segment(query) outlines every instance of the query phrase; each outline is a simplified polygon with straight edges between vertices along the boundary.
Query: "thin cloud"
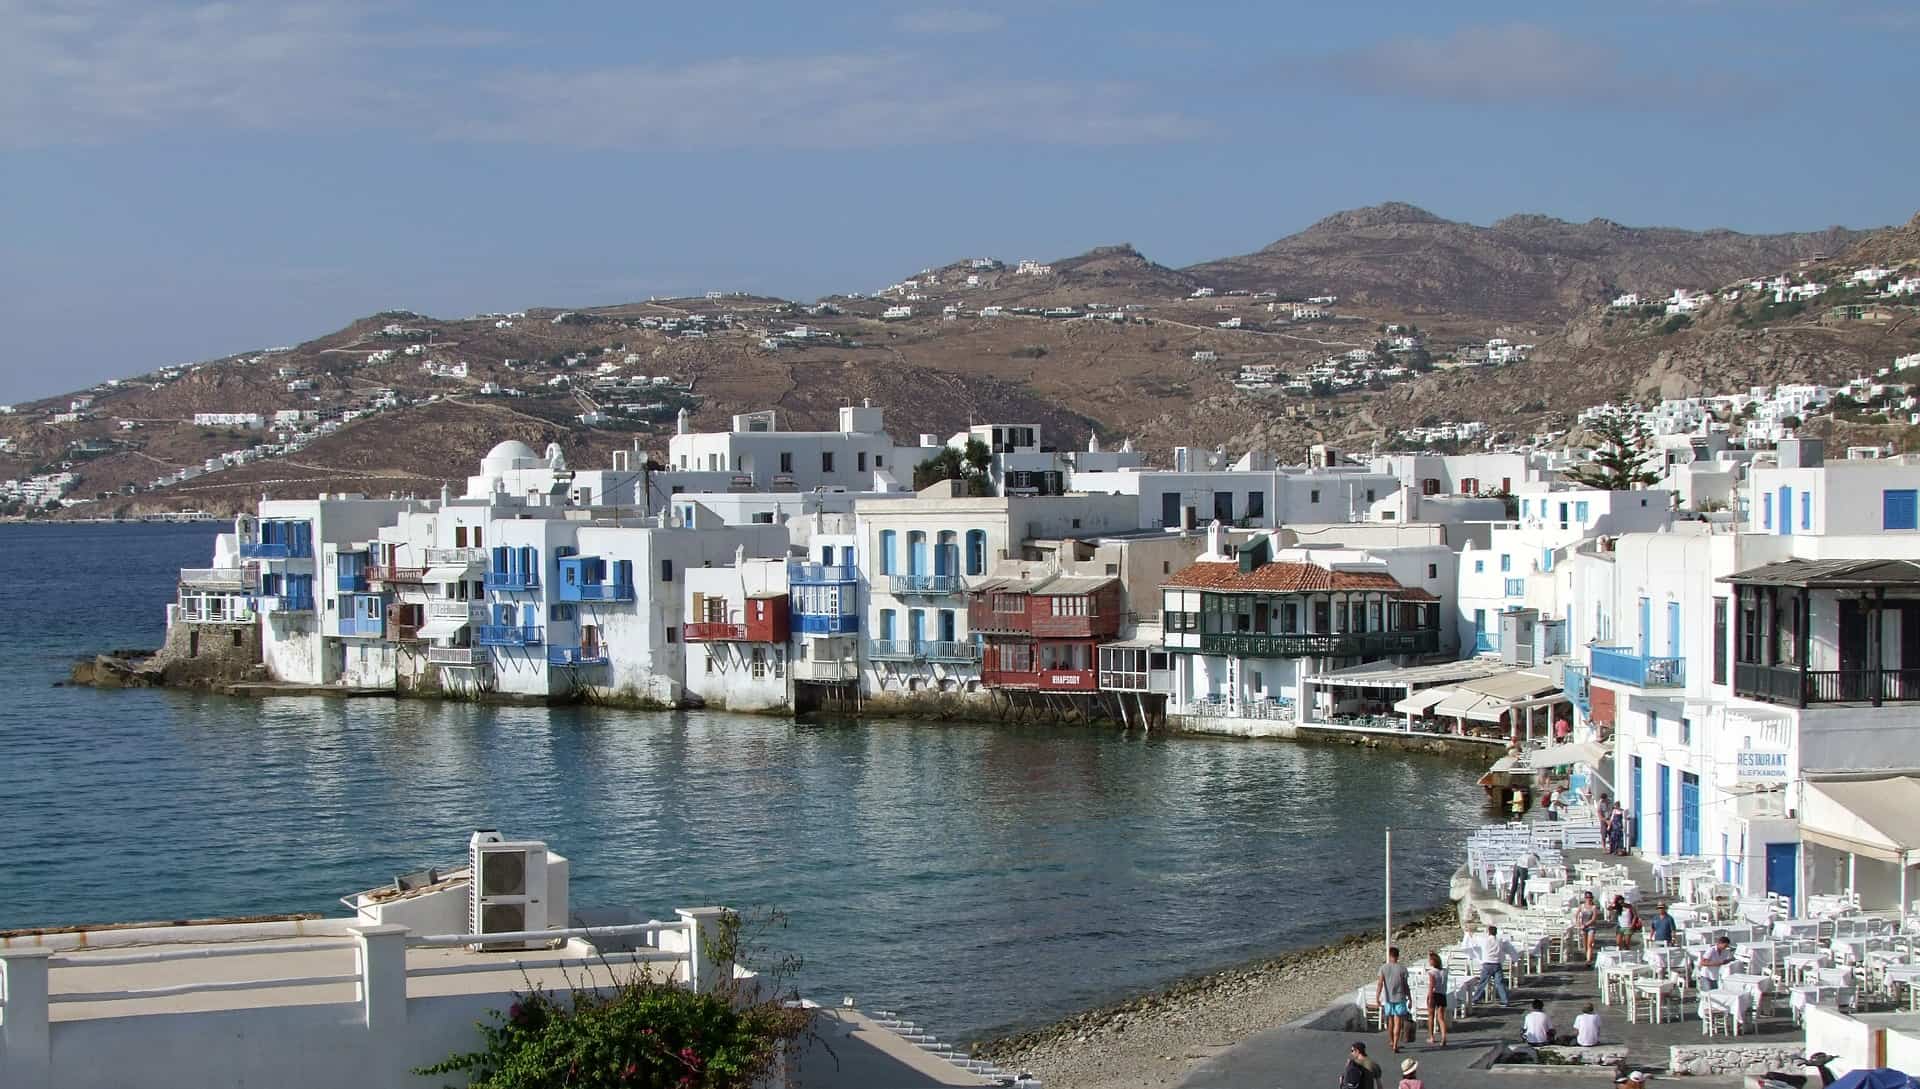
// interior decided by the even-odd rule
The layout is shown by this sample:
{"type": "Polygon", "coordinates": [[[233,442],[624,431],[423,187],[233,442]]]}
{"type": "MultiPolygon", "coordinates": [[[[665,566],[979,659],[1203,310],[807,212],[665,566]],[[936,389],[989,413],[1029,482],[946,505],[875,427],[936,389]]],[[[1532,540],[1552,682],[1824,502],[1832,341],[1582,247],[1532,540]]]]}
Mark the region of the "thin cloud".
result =
{"type": "MultiPolygon", "coordinates": [[[[409,22],[390,8],[347,2],[149,4],[138,0],[0,0],[0,145],[20,147],[102,142],[145,131],[168,129],[284,131],[329,126],[361,131],[406,130],[446,139],[589,148],[874,147],[992,141],[1099,145],[1177,142],[1205,134],[1207,125],[1176,110],[1148,103],[1135,86],[1041,78],[999,79],[969,71],[948,79],[928,78],[937,61],[906,53],[726,57],[675,64],[570,69],[532,66],[502,74],[452,62],[444,53],[512,45],[513,39],[487,28],[455,29],[409,22]]],[[[924,31],[986,27],[976,13],[958,9],[918,12],[924,31]]]]}
{"type": "Polygon", "coordinates": [[[1205,124],[1176,112],[1132,105],[1139,93],[1120,85],[979,79],[969,82],[927,80],[925,60],[907,54],[838,54],[784,58],[725,58],[675,67],[626,66],[573,73],[524,73],[495,81],[493,116],[452,124],[441,133],[448,138],[540,143],[599,148],[660,147],[791,147],[851,148],[992,140],[1084,144],[1170,143],[1196,137],[1205,124]]]}
{"type": "Polygon", "coordinates": [[[913,34],[969,34],[996,31],[1005,25],[1005,17],[997,13],[973,9],[925,9],[898,15],[893,21],[895,28],[913,34]]]}
{"type": "Polygon", "coordinates": [[[1587,106],[1634,105],[1694,96],[1720,97],[1738,93],[1739,81],[1722,74],[1705,79],[1679,78],[1632,68],[1623,53],[1601,42],[1574,37],[1538,24],[1519,23],[1494,26],[1465,27],[1439,38],[1401,37],[1320,58],[1313,67],[1317,75],[1358,93],[1465,104],[1538,103],[1587,106]]]}

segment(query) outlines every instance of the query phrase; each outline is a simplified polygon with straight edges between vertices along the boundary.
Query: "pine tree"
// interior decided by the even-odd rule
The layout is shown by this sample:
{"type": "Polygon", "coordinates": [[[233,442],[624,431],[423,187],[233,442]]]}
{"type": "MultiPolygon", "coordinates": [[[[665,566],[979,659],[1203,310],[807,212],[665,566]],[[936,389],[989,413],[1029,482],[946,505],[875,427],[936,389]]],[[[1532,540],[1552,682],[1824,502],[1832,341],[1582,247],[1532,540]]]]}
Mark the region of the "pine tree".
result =
{"type": "Polygon", "coordinates": [[[1598,417],[1588,428],[1590,439],[1585,448],[1589,456],[1587,463],[1564,472],[1566,480],[1588,487],[1604,490],[1629,490],[1653,484],[1659,475],[1650,468],[1657,456],[1646,428],[1640,421],[1616,413],[1598,417]]]}

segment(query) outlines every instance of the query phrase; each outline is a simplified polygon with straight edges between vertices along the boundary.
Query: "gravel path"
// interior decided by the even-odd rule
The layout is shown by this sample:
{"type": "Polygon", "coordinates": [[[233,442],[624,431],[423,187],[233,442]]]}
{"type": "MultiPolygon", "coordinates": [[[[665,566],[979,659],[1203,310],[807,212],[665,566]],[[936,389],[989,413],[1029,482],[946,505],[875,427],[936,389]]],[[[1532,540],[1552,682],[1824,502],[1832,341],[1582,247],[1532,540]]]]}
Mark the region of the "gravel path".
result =
{"type": "MultiPolygon", "coordinates": [[[[1040,1029],[980,1043],[974,1051],[1010,1072],[1027,1071],[1041,1078],[1048,1089],[1128,1089],[1177,1085],[1195,1063],[1266,1029],[1274,1028],[1324,1008],[1373,977],[1383,959],[1378,931],[1182,982],[1159,992],[1079,1014],[1040,1029]]],[[[1460,930],[1456,911],[1450,906],[1402,928],[1398,941],[1407,962],[1423,962],[1428,950],[1459,941],[1460,930]]]]}

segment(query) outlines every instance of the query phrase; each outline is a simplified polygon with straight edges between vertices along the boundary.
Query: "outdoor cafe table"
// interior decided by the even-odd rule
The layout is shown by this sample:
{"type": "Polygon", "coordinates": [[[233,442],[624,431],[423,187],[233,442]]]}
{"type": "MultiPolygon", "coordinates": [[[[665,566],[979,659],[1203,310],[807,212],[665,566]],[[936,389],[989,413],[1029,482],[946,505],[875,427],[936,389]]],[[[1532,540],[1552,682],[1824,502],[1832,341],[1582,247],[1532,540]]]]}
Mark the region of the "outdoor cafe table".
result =
{"type": "Polygon", "coordinates": [[[1782,959],[1787,980],[1796,981],[1810,977],[1821,968],[1827,965],[1829,958],[1826,952],[1791,954],[1782,959]]]}
{"type": "Polygon", "coordinates": [[[1698,1006],[1702,1021],[1706,1021],[1705,1012],[1710,1007],[1724,1008],[1731,1014],[1734,1025],[1734,1035],[1738,1034],[1741,1025],[1748,1024],[1757,999],[1757,993],[1747,989],[1700,990],[1698,1006]]]}
{"type": "Polygon", "coordinates": [[[1772,928],[1774,937],[1779,940],[1810,940],[1818,938],[1819,920],[1803,919],[1784,919],[1774,921],[1772,928]]]}
{"type": "Polygon", "coordinates": [[[1742,962],[1753,972],[1763,972],[1775,962],[1782,952],[1771,942],[1750,942],[1735,948],[1736,960],[1742,962]]]}
{"type": "Polygon", "coordinates": [[[1657,972],[1653,966],[1641,963],[1615,962],[1597,968],[1599,988],[1603,1005],[1612,1005],[1616,989],[1624,1000],[1628,998],[1628,991],[1636,980],[1642,978],[1653,978],[1657,972]]]}
{"type": "Polygon", "coordinates": [[[1836,937],[1831,942],[1831,947],[1836,962],[1860,963],[1865,959],[1867,938],[1863,937],[1850,937],[1844,938],[1836,937]]]}

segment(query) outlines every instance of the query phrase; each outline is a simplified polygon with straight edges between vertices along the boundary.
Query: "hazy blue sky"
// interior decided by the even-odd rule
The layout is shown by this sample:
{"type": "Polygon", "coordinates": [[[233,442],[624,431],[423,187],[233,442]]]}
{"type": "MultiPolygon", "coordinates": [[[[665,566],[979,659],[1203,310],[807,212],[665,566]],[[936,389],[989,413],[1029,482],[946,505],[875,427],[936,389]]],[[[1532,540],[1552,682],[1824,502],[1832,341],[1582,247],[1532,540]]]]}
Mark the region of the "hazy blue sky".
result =
{"type": "Polygon", "coordinates": [[[876,288],[918,267],[971,254],[1051,258],[1122,240],[1171,265],[1248,251],[1339,209],[1396,198],[1482,224],[1511,212],[1761,231],[1904,222],[1920,205],[1912,59],[1920,43],[1920,11],[1913,4],[1623,0],[1608,4],[1365,4],[1075,2],[834,4],[438,3],[378,0],[180,4],[159,0],[0,0],[0,402],[57,392],[109,376],[310,337],[382,308],[450,315],[534,305],[582,305],[727,287],[796,296],[876,288]]]}

